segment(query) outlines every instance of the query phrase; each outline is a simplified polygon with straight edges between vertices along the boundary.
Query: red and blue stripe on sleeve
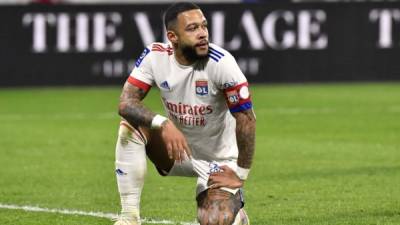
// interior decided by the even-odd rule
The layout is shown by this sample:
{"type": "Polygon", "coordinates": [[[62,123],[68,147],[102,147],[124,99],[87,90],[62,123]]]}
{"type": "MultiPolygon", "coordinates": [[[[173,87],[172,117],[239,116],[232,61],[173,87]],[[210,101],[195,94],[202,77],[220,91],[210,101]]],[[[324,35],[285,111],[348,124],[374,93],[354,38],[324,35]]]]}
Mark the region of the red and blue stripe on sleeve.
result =
{"type": "Polygon", "coordinates": [[[151,87],[152,86],[148,84],[131,76],[129,76],[127,80],[129,83],[141,89],[145,92],[148,92],[151,87]]]}
{"type": "Polygon", "coordinates": [[[245,82],[244,83],[238,84],[232,87],[226,88],[224,91],[225,96],[230,112],[234,113],[235,112],[240,112],[252,108],[252,105],[250,93],[248,88],[248,84],[249,83],[245,82]]]}

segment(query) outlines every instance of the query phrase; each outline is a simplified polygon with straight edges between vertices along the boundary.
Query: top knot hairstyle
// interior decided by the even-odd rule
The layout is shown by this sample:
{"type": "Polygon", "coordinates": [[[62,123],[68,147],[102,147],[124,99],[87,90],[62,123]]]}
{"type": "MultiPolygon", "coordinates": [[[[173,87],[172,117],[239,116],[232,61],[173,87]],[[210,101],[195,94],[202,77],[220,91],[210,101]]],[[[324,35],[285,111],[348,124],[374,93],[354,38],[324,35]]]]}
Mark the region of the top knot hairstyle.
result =
{"type": "Polygon", "coordinates": [[[199,9],[201,8],[197,5],[193,3],[189,2],[178,2],[173,4],[166,10],[164,18],[164,23],[167,30],[169,30],[173,28],[176,23],[178,14],[182,13],[183,12],[195,9],[199,9]]]}

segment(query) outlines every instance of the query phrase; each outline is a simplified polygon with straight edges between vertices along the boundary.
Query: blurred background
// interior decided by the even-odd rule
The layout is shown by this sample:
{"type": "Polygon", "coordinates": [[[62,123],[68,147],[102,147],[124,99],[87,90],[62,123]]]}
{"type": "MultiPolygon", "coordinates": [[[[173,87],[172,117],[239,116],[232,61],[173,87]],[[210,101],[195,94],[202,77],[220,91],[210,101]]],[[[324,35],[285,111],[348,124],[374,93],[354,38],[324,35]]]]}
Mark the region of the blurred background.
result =
{"type": "MultiPolygon", "coordinates": [[[[400,225],[400,48],[400,1],[324,0],[197,0],[209,22],[210,41],[232,52],[251,85],[252,98],[257,116],[256,151],[251,174],[245,186],[247,210],[253,225],[308,225],[315,224],[344,225],[365,224],[400,225]]],[[[155,41],[166,42],[162,20],[164,11],[173,0],[0,0],[0,225],[109,225],[120,209],[114,171],[114,151],[120,119],[117,110],[122,86],[144,47],[155,41]]],[[[145,224],[195,224],[196,208],[194,197],[195,179],[161,178],[150,162],[142,198],[141,214],[145,224]]],[[[163,113],[159,92],[154,87],[145,100],[146,106],[159,113],[163,113]]]]}
{"type": "MultiPolygon", "coordinates": [[[[230,51],[236,58],[241,68],[251,82],[267,83],[290,82],[364,81],[377,81],[398,80],[400,68],[398,61],[400,54],[400,1],[387,1],[279,0],[224,0],[220,1],[202,0],[195,2],[201,5],[209,21],[210,40],[230,51]]],[[[2,76],[0,86],[67,85],[106,85],[123,83],[132,68],[135,60],[145,46],[154,41],[165,42],[165,32],[162,21],[162,12],[173,1],[163,0],[151,0],[147,1],[125,0],[110,1],[104,0],[21,0],[17,1],[0,0],[0,72],[2,76]]]]}

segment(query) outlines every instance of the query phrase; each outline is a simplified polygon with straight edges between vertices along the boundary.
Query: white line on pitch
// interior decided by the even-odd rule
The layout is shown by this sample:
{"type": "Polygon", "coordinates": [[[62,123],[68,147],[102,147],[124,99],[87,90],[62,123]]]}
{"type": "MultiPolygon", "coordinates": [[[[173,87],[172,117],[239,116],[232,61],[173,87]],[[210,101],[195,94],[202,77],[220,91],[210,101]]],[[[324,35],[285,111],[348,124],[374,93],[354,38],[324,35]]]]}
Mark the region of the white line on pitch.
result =
{"type": "MultiPolygon", "coordinates": [[[[36,206],[26,206],[28,205],[23,206],[8,204],[4,204],[0,203],[0,208],[5,209],[22,210],[32,212],[38,212],[53,213],[71,215],[76,215],[89,216],[101,218],[114,219],[118,217],[118,215],[117,214],[98,212],[89,212],[76,210],[64,209],[54,209],[44,208],[36,206]]],[[[193,225],[198,225],[198,223],[188,222],[178,222],[166,220],[156,220],[147,218],[143,218],[145,219],[142,219],[142,223],[153,224],[172,224],[193,225]]]]}

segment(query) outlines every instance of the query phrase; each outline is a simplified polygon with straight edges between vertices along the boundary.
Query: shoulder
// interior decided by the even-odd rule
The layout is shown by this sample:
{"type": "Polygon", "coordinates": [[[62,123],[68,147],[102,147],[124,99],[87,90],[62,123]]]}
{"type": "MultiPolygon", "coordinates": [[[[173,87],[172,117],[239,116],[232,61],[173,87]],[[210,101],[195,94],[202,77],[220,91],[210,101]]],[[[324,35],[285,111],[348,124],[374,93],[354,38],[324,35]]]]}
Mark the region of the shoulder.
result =
{"type": "Polygon", "coordinates": [[[230,56],[231,55],[228,51],[221,47],[212,43],[210,43],[209,46],[209,50],[208,55],[211,60],[217,63],[222,60],[222,59],[230,56]]]}
{"type": "Polygon", "coordinates": [[[173,49],[170,45],[169,43],[153,42],[155,43],[149,44],[147,48],[154,54],[159,54],[172,55],[173,53],[173,49]]]}
{"type": "Polygon", "coordinates": [[[216,63],[217,66],[228,66],[232,65],[232,63],[236,64],[236,60],[235,59],[230,52],[223,48],[219,46],[212,43],[210,43],[209,46],[209,51],[208,55],[210,59],[210,61],[216,63]]]}
{"type": "Polygon", "coordinates": [[[167,58],[171,55],[173,54],[173,50],[171,46],[170,45],[166,43],[155,42],[146,46],[143,51],[139,56],[136,61],[135,66],[139,67],[142,63],[143,62],[148,65],[152,64],[153,61],[159,61],[163,59],[163,58],[167,58]]]}
{"type": "Polygon", "coordinates": [[[145,47],[140,57],[144,57],[148,55],[162,55],[164,54],[168,56],[173,54],[173,49],[168,43],[154,42],[145,47]]]}
{"type": "Polygon", "coordinates": [[[230,52],[219,46],[211,43],[210,42],[208,55],[209,59],[209,63],[210,61],[214,68],[215,67],[219,70],[223,70],[227,69],[228,70],[232,70],[233,68],[237,69],[238,65],[235,58],[230,52]]]}
{"type": "Polygon", "coordinates": [[[213,74],[211,79],[222,89],[233,84],[241,83],[246,80],[246,79],[235,59],[233,55],[229,52],[223,48],[216,45],[210,43],[209,48],[209,55],[208,53],[209,58],[210,70],[213,74]]]}

